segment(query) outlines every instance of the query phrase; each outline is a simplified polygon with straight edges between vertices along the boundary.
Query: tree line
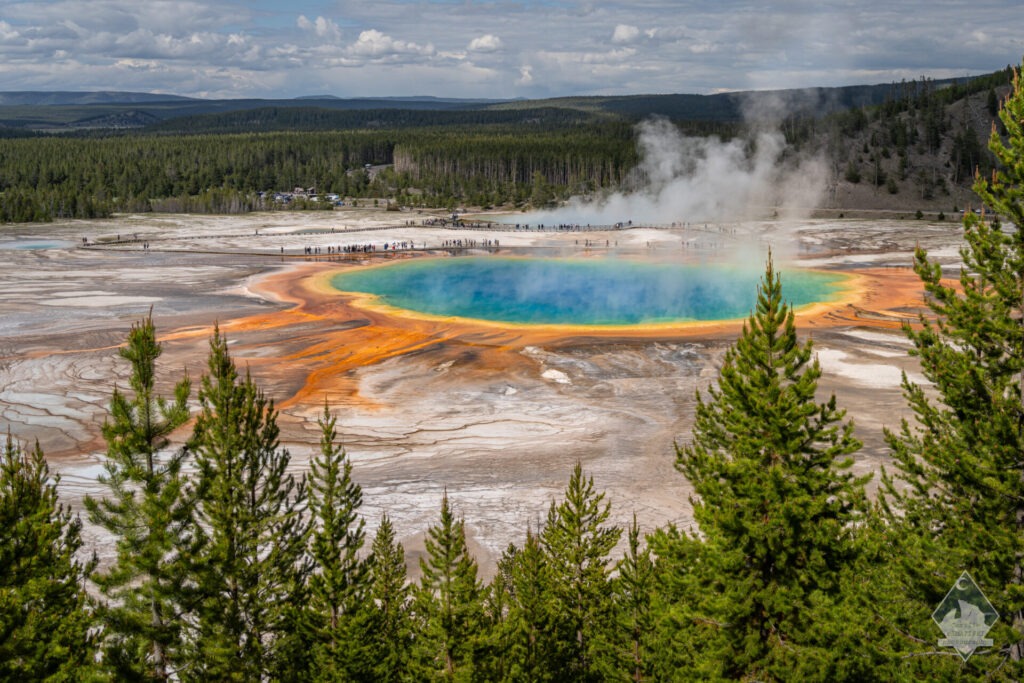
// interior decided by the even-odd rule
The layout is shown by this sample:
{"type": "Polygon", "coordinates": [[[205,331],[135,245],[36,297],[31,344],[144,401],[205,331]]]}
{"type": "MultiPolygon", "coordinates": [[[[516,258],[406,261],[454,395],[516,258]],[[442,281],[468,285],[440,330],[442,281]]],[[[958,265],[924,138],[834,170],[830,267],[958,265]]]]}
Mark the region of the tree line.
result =
{"type": "Polygon", "coordinates": [[[334,110],[320,107],[294,107],[282,106],[250,109],[239,111],[174,118],[148,127],[146,132],[177,135],[206,134],[234,134],[248,132],[294,131],[334,131],[372,129],[397,130],[410,128],[420,130],[454,127],[486,129],[521,125],[543,129],[561,128],[591,122],[596,117],[583,111],[552,107],[532,107],[525,111],[469,108],[450,110],[410,109],[406,108],[334,110]]]}
{"type": "Polygon", "coordinates": [[[835,395],[818,402],[820,371],[811,340],[801,341],[770,256],[748,323],[724,357],[716,383],[698,399],[692,440],[675,448],[676,467],[694,487],[694,528],[666,526],[642,538],[636,520],[625,530],[609,524],[609,504],[579,463],[541,523],[503,553],[493,580],[484,583],[466,543],[465,524],[446,493],[426,537],[419,581],[408,581],[403,549],[386,514],[371,541],[359,512],[363,499],[328,405],[320,417],[321,444],[306,476],[289,472],[290,454],[279,445],[275,405],[231,359],[226,338],[215,329],[197,394],[199,410],[186,443],[172,447],[169,435],[190,420],[191,378],[180,379],[169,396],[156,395],[155,372],[161,349],[150,317],[134,325],[120,354],[132,366],[128,391],[114,390],[103,435],[108,446],[102,496],[87,498],[86,514],[116,542],[116,557],[103,569],[84,559],[80,521],[61,503],[40,448],[22,448],[9,435],[0,462],[0,677],[13,680],[650,681],[661,680],[1019,680],[1024,674],[1024,325],[1024,91],[1019,80],[1000,113],[1011,144],[994,134],[989,145],[1003,169],[974,183],[991,214],[965,216],[964,266],[954,287],[920,248],[914,257],[932,315],[905,329],[929,387],[903,378],[904,393],[916,419],[884,433],[894,459],[873,502],[865,492],[869,477],[852,473],[852,457],[861,447],[835,395]],[[964,571],[972,576],[1000,617],[961,605],[938,611],[964,571]],[[977,639],[957,650],[938,646],[939,626],[967,620],[977,639]],[[624,536],[626,550],[616,559],[610,554],[624,536]]]}
{"type": "Polygon", "coordinates": [[[389,198],[406,205],[447,206],[474,200],[479,205],[508,202],[521,204],[529,198],[537,173],[558,197],[618,184],[637,163],[633,133],[629,125],[594,124],[577,126],[514,126],[342,131],[324,132],[313,131],[240,134],[142,135],[0,139],[0,222],[20,222],[109,216],[112,212],[184,211],[206,213],[226,213],[284,208],[265,194],[301,187],[351,198],[389,198]],[[364,166],[395,164],[395,171],[371,177],[364,166]]]}
{"type": "Polygon", "coordinates": [[[0,220],[17,221],[91,217],[89,210],[105,215],[115,211],[145,212],[159,209],[173,198],[192,210],[214,212],[273,207],[258,196],[260,190],[292,190],[295,186],[343,193],[357,192],[362,182],[351,173],[369,163],[387,163],[392,154],[395,139],[386,132],[314,133],[293,134],[216,135],[80,138],[54,137],[0,141],[0,220]]]}

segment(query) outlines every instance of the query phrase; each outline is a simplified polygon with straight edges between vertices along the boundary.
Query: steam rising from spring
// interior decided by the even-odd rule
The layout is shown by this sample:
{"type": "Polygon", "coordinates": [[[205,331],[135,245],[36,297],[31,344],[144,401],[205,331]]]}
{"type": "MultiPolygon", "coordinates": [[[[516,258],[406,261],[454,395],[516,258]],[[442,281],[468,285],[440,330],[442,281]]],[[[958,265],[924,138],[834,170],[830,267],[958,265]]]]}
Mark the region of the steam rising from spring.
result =
{"type": "Polygon", "coordinates": [[[827,167],[820,159],[787,159],[784,136],[776,130],[761,130],[751,138],[723,141],[716,137],[684,137],[672,123],[664,119],[650,119],[638,125],[638,142],[642,161],[638,170],[640,188],[634,191],[618,192],[596,200],[573,198],[563,208],[529,213],[529,223],[607,225],[629,221],[635,224],[665,224],[681,222],[738,221],[773,216],[794,218],[807,214],[818,205],[826,187],[827,167]]]}

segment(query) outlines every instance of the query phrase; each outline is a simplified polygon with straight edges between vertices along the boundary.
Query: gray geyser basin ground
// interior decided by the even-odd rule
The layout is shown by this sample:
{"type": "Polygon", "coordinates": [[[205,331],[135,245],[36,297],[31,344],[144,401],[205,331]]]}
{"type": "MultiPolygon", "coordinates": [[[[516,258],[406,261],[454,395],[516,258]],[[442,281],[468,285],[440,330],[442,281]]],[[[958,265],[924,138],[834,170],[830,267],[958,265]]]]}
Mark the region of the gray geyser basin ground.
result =
{"type": "MultiPolygon", "coordinates": [[[[844,221],[758,222],[694,229],[641,229],[590,234],[465,231],[421,227],[424,215],[353,211],[303,214],[265,214],[236,217],[130,216],[104,221],[0,227],[0,244],[30,239],[46,245],[31,249],[0,248],[0,425],[25,442],[38,438],[60,480],[61,497],[79,511],[84,494],[103,495],[95,477],[102,472],[103,444],[99,432],[114,383],[125,387],[128,368],[116,353],[131,324],[152,309],[159,333],[168,338],[158,370],[164,392],[186,369],[197,380],[204,369],[207,329],[214,323],[288,308],[293,304],[253,291],[261,277],[294,266],[280,254],[299,255],[307,248],[406,241],[433,249],[452,239],[499,240],[502,247],[585,253],[584,242],[661,257],[725,258],[757,243],[771,245],[778,259],[791,259],[803,266],[842,269],[876,266],[907,267],[916,242],[952,266],[961,234],[955,225],[904,221],[844,221]],[[103,248],[80,248],[83,237],[103,248]]],[[[527,526],[542,523],[551,500],[559,496],[577,459],[612,503],[612,522],[626,527],[634,512],[645,531],[671,522],[685,527],[691,523],[690,486],[673,468],[673,443],[690,439],[695,391],[713,381],[728,338],[716,335],[642,342],[624,336],[613,341],[577,337],[569,343],[523,347],[506,369],[482,371],[472,347],[439,347],[355,369],[350,378],[361,399],[336,403],[342,437],[364,491],[364,512],[371,535],[383,510],[393,518],[414,570],[426,527],[435,522],[444,488],[466,523],[474,550],[487,573],[508,543],[522,541],[527,526]]],[[[824,371],[822,397],[835,390],[866,446],[856,457],[857,471],[875,471],[888,459],[880,431],[908,415],[899,388],[899,372],[917,373],[901,333],[854,325],[811,331],[824,371]]],[[[269,370],[256,361],[285,354],[306,331],[295,328],[241,331],[230,336],[236,361],[252,371],[267,393],[285,405],[280,418],[283,444],[292,452],[294,471],[305,472],[317,437],[315,418],[320,406],[286,403],[301,386],[302,378],[269,370]]],[[[111,540],[87,523],[87,540],[103,559],[112,556],[111,540]]]]}

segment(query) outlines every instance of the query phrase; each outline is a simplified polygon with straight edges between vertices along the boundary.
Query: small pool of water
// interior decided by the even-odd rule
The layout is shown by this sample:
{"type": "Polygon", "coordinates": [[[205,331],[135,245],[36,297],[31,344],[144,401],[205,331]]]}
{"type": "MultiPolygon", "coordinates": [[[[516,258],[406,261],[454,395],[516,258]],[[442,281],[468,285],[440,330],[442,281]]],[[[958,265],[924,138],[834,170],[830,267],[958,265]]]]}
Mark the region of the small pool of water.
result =
{"type": "MultiPolygon", "coordinates": [[[[757,289],[764,267],[747,269],[718,266],[669,264],[620,259],[575,259],[488,257],[455,258],[411,260],[341,273],[333,277],[332,284],[339,291],[372,294],[383,304],[432,315],[524,324],[588,325],[632,325],[745,318],[755,306],[757,289]]],[[[786,301],[796,306],[833,299],[842,288],[844,277],[835,274],[795,269],[782,271],[783,294],[786,301]]]]}
{"type": "Polygon", "coordinates": [[[34,239],[0,239],[0,249],[13,250],[33,250],[64,249],[73,247],[75,243],[70,241],[58,240],[34,239]]]}

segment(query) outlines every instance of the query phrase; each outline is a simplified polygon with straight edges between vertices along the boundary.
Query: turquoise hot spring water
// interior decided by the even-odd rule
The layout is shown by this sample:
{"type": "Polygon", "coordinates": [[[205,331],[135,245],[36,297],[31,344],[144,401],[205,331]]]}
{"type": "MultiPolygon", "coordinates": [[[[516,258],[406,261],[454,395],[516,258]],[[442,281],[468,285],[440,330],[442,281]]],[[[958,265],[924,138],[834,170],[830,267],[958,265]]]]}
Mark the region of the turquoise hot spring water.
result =
{"type": "MultiPolygon", "coordinates": [[[[533,258],[486,256],[411,260],[339,273],[331,281],[338,291],[374,295],[381,304],[440,317],[457,317],[515,324],[614,326],[722,320],[746,317],[755,306],[758,285],[764,274],[763,266],[747,268],[716,265],[693,265],[615,258],[533,258]]],[[[784,299],[794,306],[833,300],[843,288],[844,276],[812,270],[783,269],[781,273],[784,299]]]]}

